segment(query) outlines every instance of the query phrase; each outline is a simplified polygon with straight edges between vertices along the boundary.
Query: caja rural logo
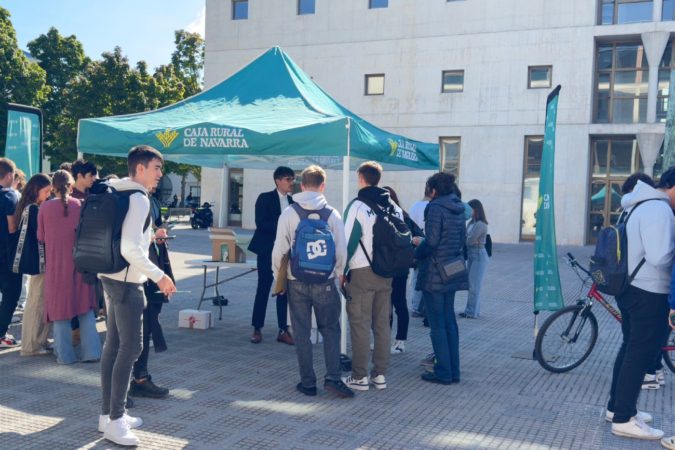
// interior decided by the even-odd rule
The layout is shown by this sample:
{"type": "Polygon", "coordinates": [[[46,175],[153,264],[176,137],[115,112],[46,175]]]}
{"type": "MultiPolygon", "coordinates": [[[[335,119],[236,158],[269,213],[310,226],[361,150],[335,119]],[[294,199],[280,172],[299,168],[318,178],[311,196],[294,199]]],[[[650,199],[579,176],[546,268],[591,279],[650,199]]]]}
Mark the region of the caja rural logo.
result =
{"type": "Polygon", "coordinates": [[[417,150],[416,145],[408,141],[401,139],[397,142],[392,139],[388,139],[390,145],[392,150],[389,156],[406,159],[412,161],[418,161],[417,150]]]}
{"type": "MultiPolygon", "coordinates": [[[[183,131],[183,147],[191,147],[210,148],[214,147],[233,148],[249,148],[248,144],[245,138],[243,129],[238,129],[223,127],[214,127],[210,128],[202,127],[196,128],[188,128],[183,131]]],[[[169,147],[181,133],[168,129],[163,132],[159,132],[155,134],[165,148],[169,147]]]]}
{"type": "Polygon", "coordinates": [[[167,129],[165,132],[160,132],[156,133],[156,137],[158,138],[165,148],[169,147],[176,138],[181,134],[174,130],[167,129]]]}

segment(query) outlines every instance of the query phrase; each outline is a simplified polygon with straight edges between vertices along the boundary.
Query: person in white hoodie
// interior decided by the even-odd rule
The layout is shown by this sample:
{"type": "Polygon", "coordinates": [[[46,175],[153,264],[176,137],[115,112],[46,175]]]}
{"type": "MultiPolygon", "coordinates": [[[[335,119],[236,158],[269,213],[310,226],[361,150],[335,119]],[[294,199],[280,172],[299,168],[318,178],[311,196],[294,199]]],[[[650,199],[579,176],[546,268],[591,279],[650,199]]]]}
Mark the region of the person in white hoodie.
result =
{"type": "MultiPolygon", "coordinates": [[[[323,193],[325,187],[326,173],[320,166],[310,166],[303,171],[301,188],[303,192],[293,195],[294,204],[284,210],[279,218],[272,256],[273,277],[278,278],[283,259],[295,246],[297,253],[306,251],[314,266],[322,271],[319,279],[329,278],[325,281],[312,283],[298,279],[293,274],[293,260],[287,266],[287,280],[288,300],[301,378],[301,382],[296,386],[299,391],[308,396],[315,396],[317,392],[317,381],[313,366],[313,351],[310,337],[312,325],[312,309],[314,312],[319,331],[323,338],[323,346],[326,369],[324,388],[342,397],[353,397],[354,393],[341,381],[341,367],[340,354],[341,332],[340,323],[341,303],[335,280],[344,272],[347,256],[347,247],[343,222],[339,213],[328,205],[323,193]],[[323,226],[328,225],[333,240],[335,253],[332,273],[326,273],[331,268],[319,268],[319,256],[330,257],[325,240],[307,242],[306,249],[299,248],[296,242],[296,233],[304,218],[324,221],[313,224],[323,226]]],[[[299,261],[295,270],[300,270],[299,261]]]]}
{"type": "Polygon", "coordinates": [[[147,250],[150,246],[152,226],[145,226],[150,216],[150,203],[148,191],[157,186],[162,176],[163,157],[158,151],[148,146],[142,145],[132,148],[127,157],[129,177],[121,180],[110,180],[111,185],[119,192],[131,190],[140,191],[129,195],[129,208],[122,226],[121,237],[121,254],[129,264],[128,268],[113,274],[99,274],[106,295],[107,325],[106,339],[101,358],[102,413],[99,417],[99,431],[104,433],[105,438],[119,445],[126,446],[136,446],[141,442],[130,429],[142,425],[142,419],[127,416],[125,405],[133,365],[142,351],[142,332],[143,312],[146,302],[143,285],[150,278],[164,294],[169,296],[177,290],[171,279],[150,261],[147,250]]]}
{"type": "Polygon", "coordinates": [[[675,168],[671,168],[662,175],[659,185],[655,189],[639,181],[633,191],[622,198],[622,205],[628,212],[626,227],[628,246],[628,273],[632,274],[638,267],[637,272],[627,292],[615,297],[621,313],[623,340],[615,362],[606,419],[612,422],[612,434],[643,439],[661,439],[664,433],[645,424],[653,419],[649,414],[637,411],[637,401],[646,372],[661,351],[668,324],[670,282],[673,268],[673,257],[675,253],[675,217],[672,210],[675,206],[675,168]]]}

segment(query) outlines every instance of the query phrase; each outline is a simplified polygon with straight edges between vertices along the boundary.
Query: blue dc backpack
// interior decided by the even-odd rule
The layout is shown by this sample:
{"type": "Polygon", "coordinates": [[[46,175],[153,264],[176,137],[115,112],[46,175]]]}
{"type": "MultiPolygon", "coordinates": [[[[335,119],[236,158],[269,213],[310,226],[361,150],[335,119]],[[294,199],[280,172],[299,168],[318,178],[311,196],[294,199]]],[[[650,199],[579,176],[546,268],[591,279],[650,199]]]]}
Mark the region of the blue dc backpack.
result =
{"type": "Polygon", "coordinates": [[[628,271],[628,242],[626,225],[632,214],[641,204],[652,199],[648,199],[637,203],[628,214],[626,218],[615,225],[604,228],[599,233],[594,254],[590,260],[589,269],[598,290],[605,294],[615,296],[625,294],[633,280],[646,261],[644,257],[630,275],[628,271]]]}
{"type": "Polygon", "coordinates": [[[328,222],[333,209],[327,206],[320,210],[306,210],[295,203],[290,205],[296,212],[301,220],[296,230],[294,242],[291,251],[291,276],[304,283],[311,284],[321,284],[326,282],[331,276],[335,268],[336,256],[335,241],[328,222]],[[309,215],[319,214],[319,219],[310,219],[309,215]]]}

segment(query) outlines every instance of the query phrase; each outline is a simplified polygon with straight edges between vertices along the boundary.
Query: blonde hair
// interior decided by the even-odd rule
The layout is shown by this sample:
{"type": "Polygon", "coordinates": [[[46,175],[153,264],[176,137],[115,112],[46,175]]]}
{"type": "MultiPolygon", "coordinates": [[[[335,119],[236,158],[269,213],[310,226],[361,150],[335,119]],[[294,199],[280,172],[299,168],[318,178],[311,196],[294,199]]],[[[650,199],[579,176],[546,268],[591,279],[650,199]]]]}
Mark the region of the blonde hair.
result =
{"type": "Polygon", "coordinates": [[[52,178],[52,183],[54,192],[60,195],[64,208],[64,217],[68,217],[68,196],[69,196],[71,187],[74,185],[74,180],[72,175],[67,171],[62,169],[55,172],[52,178]]]}
{"type": "Polygon", "coordinates": [[[25,187],[26,183],[26,175],[22,170],[17,168],[14,175],[14,181],[18,183],[16,187],[16,190],[20,191],[25,187]]]}
{"type": "Polygon", "coordinates": [[[316,165],[312,165],[303,170],[301,175],[302,177],[302,183],[305,187],[316,188],[320,187],[326,180],[326,173],[323,168],[316,165]]]}

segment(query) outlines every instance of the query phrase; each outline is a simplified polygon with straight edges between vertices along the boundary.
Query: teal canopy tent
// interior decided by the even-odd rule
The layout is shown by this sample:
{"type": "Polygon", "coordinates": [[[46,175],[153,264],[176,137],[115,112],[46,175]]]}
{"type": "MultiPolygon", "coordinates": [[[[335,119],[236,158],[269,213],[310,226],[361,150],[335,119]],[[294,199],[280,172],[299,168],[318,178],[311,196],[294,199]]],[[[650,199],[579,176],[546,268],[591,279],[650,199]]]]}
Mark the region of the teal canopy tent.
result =
{"type": "Polygon", "coordinates": [[[318,164],[327,168],[344,168],[343,156],[357,159],[349,164],[353,170],[360,160],[375,160],[384,164],[388,170],[439,169],[439,145],[419,142],[381,130],[342,107],[308,77],[281,48],[274,47],[221,83],[191,98],[155,111],[130,115],[80,120],[78,134],[78,150],[82,153],[124,157],[133,146],[144,144],[158,148],[168,160],[207,167],[213,167],[274,168],[280,164],[297,165],[318,164]]]}

